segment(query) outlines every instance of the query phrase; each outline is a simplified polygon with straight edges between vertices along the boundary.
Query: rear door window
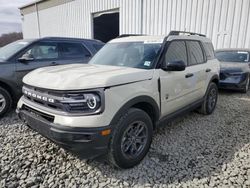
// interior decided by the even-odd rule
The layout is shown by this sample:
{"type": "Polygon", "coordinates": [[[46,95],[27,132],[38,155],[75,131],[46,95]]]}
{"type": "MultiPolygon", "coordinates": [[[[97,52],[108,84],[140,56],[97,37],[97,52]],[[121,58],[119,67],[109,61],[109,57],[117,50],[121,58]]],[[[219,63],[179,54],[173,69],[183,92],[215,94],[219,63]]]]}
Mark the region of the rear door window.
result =
{"type": "Polygon", "coordinates": [[[204,54],[202,48],[200,44],[200,42],[196,41],[187,41],[187,45],[189,53],[189,65],[195,65],[200,64],[205,62],[205,59],[204,54]]]}
{"type": "Polygon", "coordinates": [[[64,42],[66,43],[60,43],[60,53],[62,58],[83,58],[91,56],[90,52],[80,43],[68,43],[64,42]]]}

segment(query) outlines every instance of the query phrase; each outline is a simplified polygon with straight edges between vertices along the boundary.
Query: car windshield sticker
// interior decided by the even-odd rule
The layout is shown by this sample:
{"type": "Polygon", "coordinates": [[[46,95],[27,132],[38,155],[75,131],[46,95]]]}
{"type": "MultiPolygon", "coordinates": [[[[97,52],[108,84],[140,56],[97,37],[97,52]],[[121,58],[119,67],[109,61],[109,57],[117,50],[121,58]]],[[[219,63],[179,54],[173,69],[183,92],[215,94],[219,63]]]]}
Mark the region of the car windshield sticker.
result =
{"type": "Polygon", "coordinates": [[[163,42],[163,39],[155,39],[153,40],[145,40],[144,42],[145,44],[149,43],[153,44],[154,43],[158,43],[158,44],[163,42]]]}
{"type": "Polygon", "coordinates": [[[144,62],[144,66],[150,67],[149,66],[151,65],[151,61],[146,61],[144,62]]]}
{"type": "Polygon", "coordinates": [[[236,53],[243,54],[248,54],[248,52],[240,51],[239,51],[236,53]]]}
{"type": "Polygon", "coordinates": [[[27,42],[21,41],[23,42],[19,42],[19,44],[25,45],[29,43],[27,42]]]}

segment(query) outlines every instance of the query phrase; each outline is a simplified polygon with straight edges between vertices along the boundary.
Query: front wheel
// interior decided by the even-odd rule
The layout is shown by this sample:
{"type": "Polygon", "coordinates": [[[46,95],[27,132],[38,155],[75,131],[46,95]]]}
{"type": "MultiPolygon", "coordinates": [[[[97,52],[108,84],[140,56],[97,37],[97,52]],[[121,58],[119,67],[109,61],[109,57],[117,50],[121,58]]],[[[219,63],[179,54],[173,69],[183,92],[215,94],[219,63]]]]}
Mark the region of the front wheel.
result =
{"type": "Polygon", "coordinates": [[[199,112],[202,114],[208,115],[212,113],[214,110],[216,106],[218,97],[218,88],[216,84],[217,83],[211,82],[208,87],[205,97],[205,98],[200,108],[199,107],[199,112]]]}
{"type": "Polygon", "coordinates": [[[110,162],[114,165],[120,168],[130,168],[138,164],[144,158],[148,151],[150,147],[152,139],[153,131],[153,126],[152,121],[148,114],[142,110],[135,108],[131,108],[121,117],[114,130],[111,141],[109,151],[108,157],[110,162]]]}

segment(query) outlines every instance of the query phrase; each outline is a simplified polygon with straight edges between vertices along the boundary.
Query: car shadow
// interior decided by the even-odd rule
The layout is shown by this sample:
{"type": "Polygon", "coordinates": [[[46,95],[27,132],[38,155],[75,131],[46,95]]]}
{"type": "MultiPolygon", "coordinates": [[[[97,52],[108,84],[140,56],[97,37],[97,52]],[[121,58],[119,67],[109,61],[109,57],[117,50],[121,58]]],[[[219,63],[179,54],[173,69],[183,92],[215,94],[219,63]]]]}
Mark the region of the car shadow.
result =
{"type": "Polygon", "coordinates": [[[130,186],[137,185],[144,186],[148,184],[171,184],[203,179],[209,185],[212,176],[216,176],[226,170],[228,164],[236,157],[237,153],[242,147],[250,142],[250,131],[249,127],[250,123],[250,114],[250,97],[245,98],[245,94],[235,93],[232,95],[229,93],[220,93],[220,101],[213,115],[205,116],[192,112],[169,123],[165,123],[163,127],[157,129],[153,141],[150,151],[143,161],[137,166],[131,169],[125,170],[120,170],[105,164],[97,164],[93,160],[89,164],[97,167],[105,176],[127,182],[130,186]],[[234,102],[228,102],[229,99],[234,102]]]}

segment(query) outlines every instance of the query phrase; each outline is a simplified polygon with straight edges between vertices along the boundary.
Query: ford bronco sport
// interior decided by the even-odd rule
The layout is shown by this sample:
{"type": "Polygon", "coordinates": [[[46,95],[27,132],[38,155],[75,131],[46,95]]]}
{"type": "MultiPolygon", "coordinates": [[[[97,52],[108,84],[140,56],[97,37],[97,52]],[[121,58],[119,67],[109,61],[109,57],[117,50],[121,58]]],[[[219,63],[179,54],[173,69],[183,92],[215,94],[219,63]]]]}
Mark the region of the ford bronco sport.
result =
{"type": "Polygon", "coordinates": [[[79,64],[42,68],[35,70],[24,77],[23,97],[19,100],[17,111],[19,116],[28,126],[59,145],[86,158],[91,158],[103,155],[114,165],[121,168],[129,168],[139,163],[147,153],[150,147],[154,130],[162,120],[169,120],[187,111],[196,109],[203,114],[211,114],[216,107],[218,92],[217,86],[219,79],[219,62],[215,58],[211,41],[202,34],[173,31],[167,36],[121,36],[109,42],[93,57],[89,64],[83,65],[79,64]]]}

